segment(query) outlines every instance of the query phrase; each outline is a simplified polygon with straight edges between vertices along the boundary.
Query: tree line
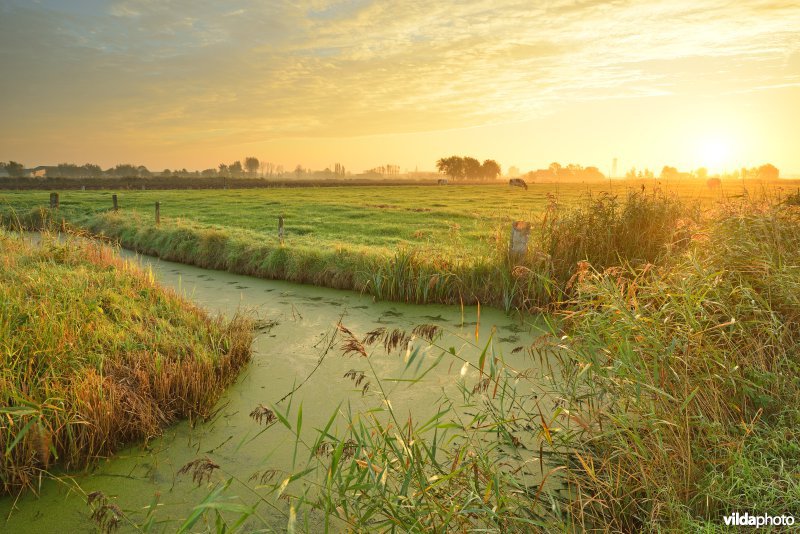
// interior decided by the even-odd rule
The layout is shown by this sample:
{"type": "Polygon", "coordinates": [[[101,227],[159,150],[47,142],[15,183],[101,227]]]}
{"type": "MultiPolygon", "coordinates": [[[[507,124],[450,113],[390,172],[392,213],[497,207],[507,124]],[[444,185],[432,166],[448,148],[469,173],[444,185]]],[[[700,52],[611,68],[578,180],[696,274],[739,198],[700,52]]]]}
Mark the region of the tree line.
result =
{"type": "MultiPolygon", "coordinates": [[[[773,165],[769,163],[760,166],[751,168],[745,167],[729,172],[720,173],[715,175],[710,175],[707,168],[703,167],[687,172],[678,170],[675,166],[664,165],[658,177],[663,180],[690,179],[694,178],[704,180],[711,178],[729,179],[747,179],[770,180],[777,180],[780,175],[779,169],[773,165]]],[[[652,179],[656,177],[654,172],[648,168],[638,170],[634,167],[625,173],[625,178],[632,179],[652,179]]]]}
{"type": "Polygon", "coordinates": [[[436,163],[437,170],[455,180],[462,179],[485,180],[496,179],[501,173],[501,167],[495,160],[487,159],[482,163],[478,160],[471,157],[452,156],[439,159],[436,163]]]}
{"type": "Polygon", "coordinates": [[[605,179],[605,175],[595,166],[590,166],[584,167],[580,165],[571,163],[566,165],[562,165],[557,162],[553,162],[545,169],[540,169],[526,173],[524,177],[531,180],[547,180],[551,181],[558,180],[568,181],[579,180],[584,180],[588,181],[605,179]]]}
{"type": "Polygon", "coordinates": [[[70,178],[129,177],[147,178],[156,177],[200,177],[253,178],[259,176],[279,176],[284,174],[283,166],[261,161],[255,157],[247,157],[240,161],[235,161],[229,164],[220,163],[218,167],[202,170],[190,171],[185,168],[172,170],[152,171],[145,166],[125,163],[116,165],[104,170],[99,165],[90,163],[79,165],[72,163],[62,163],[52,166],[41,166],[30,169],[17,161],[0,162],[0,170],[4,170],[11,177],[21,177],[30,176],[37,172],[44,176],[70,178]]]}

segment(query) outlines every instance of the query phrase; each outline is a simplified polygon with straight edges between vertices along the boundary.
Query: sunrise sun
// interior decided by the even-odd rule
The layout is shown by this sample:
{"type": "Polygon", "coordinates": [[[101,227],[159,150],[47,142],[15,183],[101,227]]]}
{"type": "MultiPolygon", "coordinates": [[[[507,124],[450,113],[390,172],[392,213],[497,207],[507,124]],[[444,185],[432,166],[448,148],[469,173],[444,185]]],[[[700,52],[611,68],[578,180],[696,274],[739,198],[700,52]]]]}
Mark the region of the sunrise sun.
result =
{"type": "Polygon", "coordinates": [[[698,146],[698,163],[707,168],[713,172],[719,172],[732,167],[732,150],[730,140],[720,136],[711,136],[701,140],[698,146]]]}

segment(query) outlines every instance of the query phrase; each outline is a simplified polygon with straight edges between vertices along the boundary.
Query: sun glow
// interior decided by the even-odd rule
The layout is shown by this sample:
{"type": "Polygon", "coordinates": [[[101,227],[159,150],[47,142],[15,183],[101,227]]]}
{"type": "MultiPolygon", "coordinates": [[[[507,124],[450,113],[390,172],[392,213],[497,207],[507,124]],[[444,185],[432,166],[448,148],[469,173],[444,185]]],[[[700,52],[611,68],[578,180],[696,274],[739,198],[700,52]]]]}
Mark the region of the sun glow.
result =
{"type": "Polygon", "coordinates": [[[730,141],[722,137],[710,137],[703,140],[699,145],[698,163],[706,168],[713,173],[721,172],[727,169],[731,168],[732,146],[730,141]]]}

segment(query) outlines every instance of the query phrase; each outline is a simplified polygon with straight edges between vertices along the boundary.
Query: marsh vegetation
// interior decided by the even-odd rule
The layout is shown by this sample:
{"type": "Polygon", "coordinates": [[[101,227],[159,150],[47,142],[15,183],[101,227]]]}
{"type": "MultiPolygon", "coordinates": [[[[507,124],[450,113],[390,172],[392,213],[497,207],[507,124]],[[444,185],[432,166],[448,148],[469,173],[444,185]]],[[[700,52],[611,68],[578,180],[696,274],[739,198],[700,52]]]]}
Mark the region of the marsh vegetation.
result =
{"type": "Polygon", "coordinates": [[[321,219],[304,234],[291,224],[285,245],[265,227],[246,228],[266,206],[264,198],[242,200],[243,210],[224,225],[218,197],[194,196],[195,216],[169,216],[157,227],[145,211],[153,197],[139,197],[118,214],[98,206],[108,198],[93,193],[53,211],[24,205],[3,215],[5,224],[30,227],[65,226],[112,238],[132,248],[187,263],[248,274],[361,290],[379,299],[477,306],[470,311],[480,324],[478,303],[513,310],[525,333],[499,344],[497,332],[467,334],[462,314],[458,344],[447,338],[437,321],[355,328],[344,314],[328,328],[323,354],[282,398],[274,395],[250,406],[251,424],[264,439],[279,431],[291,455],[280,465],[255,466],[249,482],[227,470],[225,462],[199,456],[186,464],[186,475],[208,489],[203,502],[184,518],[185,529],[275,526],[259,514],[269,508],[291,529],[428,530],[483,528],[496,531],[561,530],[655,531],[713,528],[725,513],[755,508],[769,514],[800,513],[797,446],[800,340],[800,213],[792,198],[777,191],[731,195],[712,192],[697,202],[670,191],[637,188],[620,194],[578,191],[573,197],[547,196],[522,208],[509,195],[536,195],[536,190],[484,194],[472,217],[464,214],[469,195],[427,212],[408,199],[385,205],[380,198],[346,199],[305,190],[296,200],[276,200],[275,214],[296,211],[286,220],[302,219],[314,202],[342,224],[321,219]],[[335,367],[350,394],[338,405],[312,414],[298,390],[320,365],[335,367]],[[535,222],[530,253],[518,259],[508,256],[506,227],[524,208],[535,222]],[[401,237],[401,218],[412,226],[461,221],[470,232],[443,231],[428,238],[401,237]],[[426,398],[427,409],[411,409],[403,400],[416,394],[426,398]],[[377,220],[399,229],[372,233],[377,220]],[[505,201],[516,211],[501,212],[497,204],[505,201]]]}

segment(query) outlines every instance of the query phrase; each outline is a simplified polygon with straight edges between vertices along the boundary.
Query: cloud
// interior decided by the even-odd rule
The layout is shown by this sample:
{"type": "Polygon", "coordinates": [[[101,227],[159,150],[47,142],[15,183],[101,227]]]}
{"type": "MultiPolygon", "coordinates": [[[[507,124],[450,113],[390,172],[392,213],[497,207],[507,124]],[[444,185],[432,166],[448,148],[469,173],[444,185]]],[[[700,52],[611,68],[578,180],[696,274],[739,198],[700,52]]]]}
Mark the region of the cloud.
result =
{"type": "Polygon", "coordinates": [[[563,0],[539,6],[514,0],[460,2],[304,1],[263,3],[252,0],[230,2],[129,0],[109,3],[89,0],[72,4],[53,0],[35,4],[7,2],[0,18],[0,62],[19,83],[3,85],[0,111],[9,123],[52,128],[86,124],[123,139],[179,145],[207,138],[219,142],[239,143],[293,136],[349,136],[455,128],[535,118],[561,107],[588,100],[638,98],[668,94],[710,94],[717,90],[740,91],[795,82],[800,46],[800,8],[792,2],[613,2],[563,0]]]}

